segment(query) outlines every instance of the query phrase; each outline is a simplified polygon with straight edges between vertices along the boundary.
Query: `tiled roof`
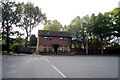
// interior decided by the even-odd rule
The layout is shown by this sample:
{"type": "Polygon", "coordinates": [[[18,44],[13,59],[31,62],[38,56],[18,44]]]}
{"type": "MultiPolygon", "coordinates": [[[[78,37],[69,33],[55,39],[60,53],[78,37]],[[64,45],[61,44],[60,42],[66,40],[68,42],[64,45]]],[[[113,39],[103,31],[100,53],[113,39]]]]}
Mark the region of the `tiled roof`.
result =
{"type": "Polygon", "coordinates": [[[58,31],[51,31],[43,30],[39,30],[38,33],[39,36],[45,36],[58,37],[71,37],[71,36],[70,32],[66,32],[58,31]]]}

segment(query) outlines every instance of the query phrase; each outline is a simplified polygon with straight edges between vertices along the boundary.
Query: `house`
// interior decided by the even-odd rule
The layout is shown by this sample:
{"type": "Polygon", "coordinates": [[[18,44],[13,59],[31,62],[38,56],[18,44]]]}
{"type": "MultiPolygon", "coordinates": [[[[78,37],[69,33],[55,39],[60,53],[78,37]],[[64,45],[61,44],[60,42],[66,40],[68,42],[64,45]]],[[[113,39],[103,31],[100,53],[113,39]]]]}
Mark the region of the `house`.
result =
{"type": "Polygon", "coordinates": [[[62,52],[60,53],[66,52],[70,52],[70,44],[71,34],[69,32],[55,31],[40,30],[39,29],[38,34],[37,49],[38,51],[42,53],[42,52],[53,53],[55,52],[57,55],[57,52],[62,52]]]}

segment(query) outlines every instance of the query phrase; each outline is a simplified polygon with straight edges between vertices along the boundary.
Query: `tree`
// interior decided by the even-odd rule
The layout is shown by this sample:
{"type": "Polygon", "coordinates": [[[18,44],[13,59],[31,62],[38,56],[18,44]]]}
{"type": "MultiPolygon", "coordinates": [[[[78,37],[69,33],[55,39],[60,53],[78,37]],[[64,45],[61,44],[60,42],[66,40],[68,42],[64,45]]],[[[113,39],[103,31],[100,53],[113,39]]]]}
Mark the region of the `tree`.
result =
{"type": "Polygon", "coordinates": [[[114,10],[106,13],[106,15],[109,15],[109,18],[110,16],[113,23],[113,35],[117,37],[120,37],[120,8],[115,8],[114,10]]]}
{"type": "Polygon", "coordinates": [[[35,35],[31,35],[30,40],[30,46],[36,46],[37,44],[37,37],[35,35]]]}
{"type": "Polygon", "coordinates": [[[81,49],[82,45],[84,49],[86,46],[87,39],[88,35],[87,37],[88,33],[87,35],[88,31],[88,29],[89,25],[88,27],[89,21],[89,16],[87,15],[85,16],[82,18],[81,19],[78,15],[75,19],[73,19],[69,27],[70,29],[70,33],[71,31],[73,44],[77,49],[76,45],[77,47],[78,45],[81,49]]]}
{"type": "Polygon", "coordinates": [[[111,31],[111,28],[110,28],[112,24],[110,20],[111,20],[109,16],[105,15],[104,15],[101,13],[99,13],[98,16],[91,15],[93,16],[91,22],[92,20],[92,26],[91,26],[93,33],[96,37],[100,39],[101,45],[101,52],[103,55],[103,44],[104,46],[103,41],[109,39],[109,36],[112,36],[110,35],[111,31]]]}
{"type": "Polygon", "coordinates": [[[14,52],[17,50],[17,46],[24,46],[24,42],[25,40],[24,39],[20,37],[16,37],[15,39],[11,38],[10,41],[10,49],[13,53],[14,52]]]}
{"type": "Polygon", "coordinates": [[[74,18],[69,26],[69,29],[71,33],[72,37],[72,43],[76,49],[77,47],[78,49],[78,45],[79,47],[83,46],[79,43],[81,43],[81,35],[79,34],[81,31],[81,19],[78,15],[76,18],[74,18]]]}
{"type": "Polygon", "coordinates": [[[20,3],[16,4],[15,2],[3,1],[1,2],[2,10],[2,39],[6,40],[7,46],[7,51],[9,54],[9,43],[10,35],[18,34],[19,35],[23,35],[18,32],[20,31],[13,31],[13,26],[17,25],[18,23],[19,21],[20,23],[21,17],[21,13],[22,9],[21,8],[21,4],[20,3]]]}
{"type": "Polygon", "coordinates": [[[60,31],[62,27],[62,25],[60,24],[61,23],[56,20],[53,21],[49,20],[48,19],[46,26],[44,26],[44,30],[56,31],[60,31]]]}
{"type": "Polygon", "coordinates": [[[64,26],[63,28],[62,26],[62,31],[64,31],[68,32],[69,30],[69,26],[65,25],[64,26]]]}
{"type": "Polygon", "coordinates": [[[22,19],[19,24],[18,26],[24,30],[25,30],[26,34],[27,34],[26,39],[26,43],[25,41],[26,44],[26,48],[28,46],[27,43],[28,43],[28,39],[31,35],[31,33],[32,29],[38,25],[40,23],[45,23],[46,21],[46,14],[42,13],[41,9],[37,6],[34,6],[33,3],[28,2],[27,4],[22,3],[22,10],[23,14],[22,12],[22,18],[21,16],[22,19]]]}
{"type": "Polygon", "coordinates": [[[88,37],[91,35],[89,35],[91,31],[90,28],[90,19],[89,15],[87,15],[82,18],[84,29],[85,34],[86,38],[85,36],[86,40],[86,54],[88,54],[88,37]]]}

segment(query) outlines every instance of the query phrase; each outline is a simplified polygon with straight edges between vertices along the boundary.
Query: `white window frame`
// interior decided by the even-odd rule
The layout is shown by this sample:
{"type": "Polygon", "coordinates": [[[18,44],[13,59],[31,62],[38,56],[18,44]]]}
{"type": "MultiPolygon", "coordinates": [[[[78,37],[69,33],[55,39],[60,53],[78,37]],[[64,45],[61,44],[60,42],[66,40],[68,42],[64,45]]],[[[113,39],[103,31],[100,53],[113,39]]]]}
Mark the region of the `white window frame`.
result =
{"type": "Polygon", "coordinates": [[[47,41],[47,38],[49,37],[44,37],[44,41],[47,41]]]}
{"type": "Polygon", "coordinates": [[[63,41],[63,37],[60,37],[60,41],[63,41]]]}

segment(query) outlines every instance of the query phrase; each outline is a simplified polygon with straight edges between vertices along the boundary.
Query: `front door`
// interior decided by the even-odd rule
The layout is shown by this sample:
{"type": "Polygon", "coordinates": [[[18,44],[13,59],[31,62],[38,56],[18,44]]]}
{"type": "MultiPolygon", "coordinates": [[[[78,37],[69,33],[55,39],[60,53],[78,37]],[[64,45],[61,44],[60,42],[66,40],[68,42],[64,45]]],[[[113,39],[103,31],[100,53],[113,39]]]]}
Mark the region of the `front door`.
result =
{"type": "Polygon", "coordinates": [[[53,44],[54,51],[57,55],[57,50],[59,46],[58,44],[53,44]]]}

